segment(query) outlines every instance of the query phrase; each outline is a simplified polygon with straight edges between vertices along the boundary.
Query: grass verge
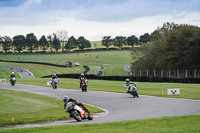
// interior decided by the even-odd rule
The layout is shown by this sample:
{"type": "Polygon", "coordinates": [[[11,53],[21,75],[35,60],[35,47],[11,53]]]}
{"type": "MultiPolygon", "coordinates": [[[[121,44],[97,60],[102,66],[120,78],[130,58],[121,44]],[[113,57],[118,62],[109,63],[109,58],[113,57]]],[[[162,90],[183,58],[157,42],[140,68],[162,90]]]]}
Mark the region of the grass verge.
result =
{"type": "MultiPolygon", "coordinates": [[[[1,105],[0,112],[0,127],[4,126],[21,124],[36,123],[44,122],[49,121],[54,121],[58,120],[69,119],[69,114],[64,112],[66,111],[63,108],[63,101],[59,99],[49,97],[40,95],[22,92],[13,91],[0,89],[0,107],[1,105]],[[11,121],[14,116],[14,122],[11,121]]],[[[101,112],[101,110],[90,106],[86,106],[92,113],[97,112],[101,112]]]]}
{"type": "Polygon", "coordinates": [[[76,125],[56,126],[46,127],[32,128],[16,129],[0,130],[0,133],[22,133],[26,132],[33,133],[37,132],[38,133],[90,133],[140,133],[199,133],[200,131],[200,115],[193,115],[191,116],[168,117],[156,118],[151,119],[139,120],[126,121],[97,124],[93,124],[83,125],[84,124],[76,125]]]}

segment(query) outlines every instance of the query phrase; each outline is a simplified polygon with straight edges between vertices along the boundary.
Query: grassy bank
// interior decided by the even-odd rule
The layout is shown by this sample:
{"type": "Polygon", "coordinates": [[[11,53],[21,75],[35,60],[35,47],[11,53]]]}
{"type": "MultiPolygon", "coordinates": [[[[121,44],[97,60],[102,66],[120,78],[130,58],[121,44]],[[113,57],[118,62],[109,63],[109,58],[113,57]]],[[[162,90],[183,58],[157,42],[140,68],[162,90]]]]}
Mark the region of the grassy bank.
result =
{"type": "MultiPolygon", "coordinates": [[[[13,91],[0,89],[0,106],[1,104],[0,111],[0,127],[4,126],[21,124],[36,123],[44,122],[49,121],[54,121],[58,120],[69,119],[69,114],[64,112],[66,111],[63,108],[63,101],[55,98],[33,94],[22,92],[13,91]],[[13,116],[14,118],[14,122],[11,121],[13,116]]],[[[87,106],[88,108],[92,113],[96,112],[100,112],[102,111],[98,109],[93,107],[87,106]]]]}
{"type": "MultiPolygon", "coordinates": [[[[104,69],[104,73],[103,74],[108,76],[113,75],[128,75],[128,74],[123,68],[124,64],[130,64],[132,60],[131,54],[131,50],[122,50],[118,51],[101,51],[91,52],[71,53],[67,53],[47,54],[6,54],[0,55],[0,59],[4,60],[13,61],[22,61],[41,62],[50,63],[62,65],[65,65],[65,60],[71,61],[73,64],[78,62],[80,65],[80,67],[76,67],[68,68],[65,72],[63,68],[58,68],[57,66],[58,70],[54,72],[59,73],[79,73],[83,72],[83,65],[86,65],[90,67],[89,75],[90,74],[97,74],[97,70],[100,70],[102,65],[103,65],[104,69]]],[[[42,75],[43,73],[40,74],[40,72],[35,72],[39,75],[36,76],[42,75]]],[[[30,69],[32,69],[31,66],[30,69]]]]}
{"type": "MultiPolygon", "coordinates": [[[[1,69],[0,67],[0,79],[5,79],[9,80],[10,76],[13,71],[8,69],[1,69]]],[[[21,78],[18,73],[15,73],[16,77],[17,78],[21,78]]]]}
{"type": "Polygon", "coordinates": [[[149,119],[141,120],[137,120],[118,122],[106,123],[98,124],[94,124],[82,125],[84,124],[77,125],[57,126],[45,127],[35,128],[15,129],[4,130],[0,130],[0,133],[23,133],[27,132],[32,133],[36,133],[34,132],[41,133],[91,133],[140,133],[199,133],[200,131],[200,116],[198,115],[193,115],[195,116],[190,116],[172,117],[168,117],[149,119]]]}

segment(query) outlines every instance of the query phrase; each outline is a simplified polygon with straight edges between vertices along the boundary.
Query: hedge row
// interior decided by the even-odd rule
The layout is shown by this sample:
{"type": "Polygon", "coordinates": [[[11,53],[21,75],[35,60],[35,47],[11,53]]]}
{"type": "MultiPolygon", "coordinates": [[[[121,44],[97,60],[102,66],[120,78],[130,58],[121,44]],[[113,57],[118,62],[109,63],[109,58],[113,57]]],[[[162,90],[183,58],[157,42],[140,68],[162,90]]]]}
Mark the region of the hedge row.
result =
{"type": "MultiPolygon", "coordinates": [[[[93,79],[108,80],[121,81],[125,81],[127,78],[131,80],[131,81],[140,82],[164,82],[181,83],[200,83],[200,78],[166,78],[150,77],[152,78],[148,77],[141,77],[125,76],[104,76],[90,75],[86,75],[86,78],[89,79],[93,79]]],[[[80,75],[81,74],[58,74],[58,77],[61,78],[74,78],[78,79],[80,75]]],[[[50,75],[48,76],[41,77],[44,78],[50,77],[53,75],[50,75]]]]}

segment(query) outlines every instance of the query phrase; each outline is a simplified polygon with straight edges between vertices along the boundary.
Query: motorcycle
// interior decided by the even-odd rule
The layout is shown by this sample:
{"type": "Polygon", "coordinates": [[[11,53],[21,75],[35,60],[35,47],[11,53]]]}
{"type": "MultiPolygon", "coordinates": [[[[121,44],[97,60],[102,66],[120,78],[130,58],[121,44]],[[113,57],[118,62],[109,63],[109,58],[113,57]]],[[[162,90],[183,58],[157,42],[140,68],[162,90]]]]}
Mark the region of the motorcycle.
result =
{"type": "Polygon", "coordinates": [[[13,76],[10,80],[11,85],[14,86],[16,82],[16,78],[14,77],[13,76]]]}
{"type": "Polygon", "coordinates": [[[137,89],[135,85],[129,85],[127,89],[127,93],[129,93],[134,97],[138,97],[136,98],[140,97],[138,95],[137,89]]]}
{"type": "Polygon", "coordinates": [[[66,112],[69,112],[70,116],[74,118],[76,120],[80,122],[81,121],[85,119],[92,120],[93,119],[93,115],[92,114],[87,112],[80,106],[72,102],[68,102],[66,106],[66,112]]]}
{"type": "Polygon", "coordinates": [[[81,84],[81,89],[83,93],[84,91],[87,92],[87,82],[88,84],[87,80],[83,80],[81,84]]]}
{"type": "Polygon", "coordinates": [[[58,79],[53,79],[51,83],[53,89],[57,89],[57,87],[58,79]]]}

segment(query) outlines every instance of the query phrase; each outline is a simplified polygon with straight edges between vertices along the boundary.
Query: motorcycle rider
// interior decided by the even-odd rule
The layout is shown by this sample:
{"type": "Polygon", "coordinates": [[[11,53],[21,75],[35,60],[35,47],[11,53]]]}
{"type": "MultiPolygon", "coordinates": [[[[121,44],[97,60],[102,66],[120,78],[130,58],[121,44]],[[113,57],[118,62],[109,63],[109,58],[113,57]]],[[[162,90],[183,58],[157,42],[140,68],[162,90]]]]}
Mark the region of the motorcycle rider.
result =
{"type": "Polygon", "coordinates": [[[127,87],[127,92],[128,94],[131,86],[132,83],[135,87],[136,89],[136,83],[134,82],[132,82],[128,79],[126,79],[125,84],[126,89],[127,87]]]}
{"type": "Polygon", "coordinates": [[[14,73],[13,71],[10,76],[10,82],[12,78],[15,77],[16,79],[16,77],[14,73]]]}
{"type": "Polygon", "coordinates": [[[83,72],[79,78],[80,86],[81,89],[82,82],[87,82],[87,80],[83,72]]]}
{"type": "MultiPolygon", "coordinates": [[[[89,114],[90,114],[89,110],[86,108],[85,107],[83,104],[78,102],[79,101],[74,99],[67,97],[69,96],[65,96],[63,97],[64,105],[64,109],[66,109],[66,106],[68,102],[71,102],[81,107],[89,114]]],[[[71,115],[70,116],[71,118],[71,115]]]]}
{"type": "Polygon", "coordinates": [[[51,78],[52,82],[54,79],[60,80],[59,79],[56,74],[53,74],[51,78]]]}
{"type": "MultiPolygon", "coordinates": [[[[56,74],[53,74],[51,78],[51,82],[52,80],[51,84],[52,86],[55,81],[56,78],[58,82],[59,80],[59,79],[56,74]]],[[[57,88],[56,86],[55,90],[57,88]]],[[[54,89],[54,88],[53,87],[53,89],[54,89]]]]}
{"type": "Polygon", "coordinates": [[[126,79],[125,82],[125,86],[127,89],[127,93],[128,93],[130,89],[130,85],[131,83],[129,79],[126,79]]]}

